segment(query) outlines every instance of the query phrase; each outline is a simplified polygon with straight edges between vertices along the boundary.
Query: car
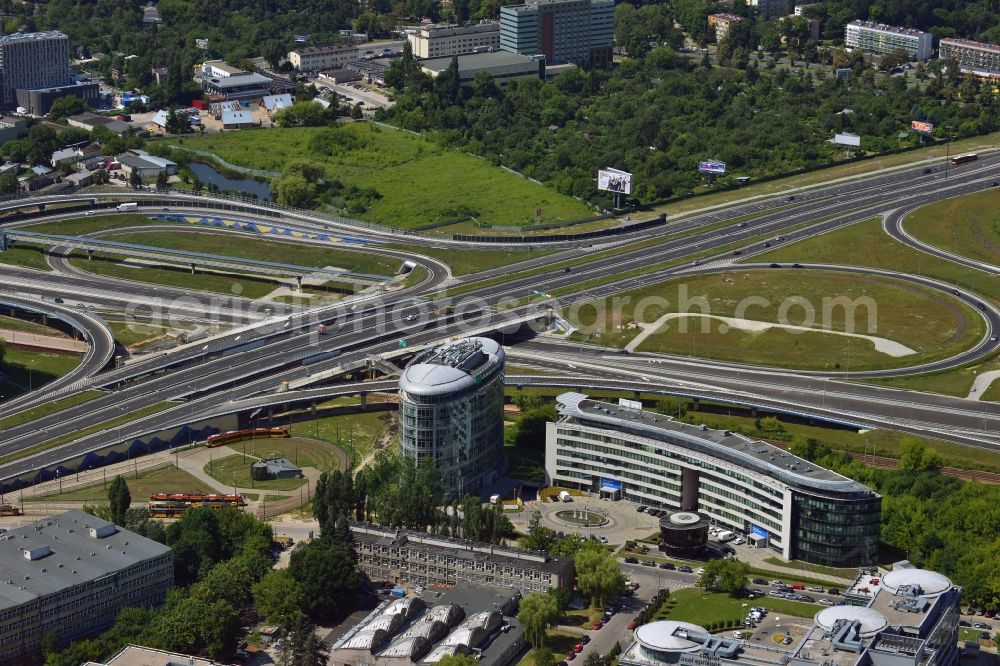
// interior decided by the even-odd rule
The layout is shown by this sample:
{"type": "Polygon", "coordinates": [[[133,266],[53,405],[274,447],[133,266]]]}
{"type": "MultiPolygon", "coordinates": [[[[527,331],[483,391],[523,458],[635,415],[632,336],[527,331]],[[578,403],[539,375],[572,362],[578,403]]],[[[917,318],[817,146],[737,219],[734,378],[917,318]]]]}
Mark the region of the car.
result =
{"type": "Polygon", "coordinates": [[[783,598],[785,597],[784,593],[781,592],[777,590],[773,590],[768,592],[768,596],[775,598],[783,598]]]}
{"type": "Polygon", "coordinates": [[[984,631],[980,633],[980,639],[985,640],[990,640],[991,638],[989,632],[984,631]]]}
{"type": "Polygon", "coordinates": [[[566,661],[570,661],[574,660],[577,656],[575,652],[571,651],[566,654],[565,659],[566,661]]]}
{"type": "Polygon", "coordinates": [[[781,235],[780,235],[774,239],[776,240],[774,241],[780,242],[785,240],[785,237],[781,235]]]}
{"type": "Polygon", "coordinates": [[[604,622],[600,620],[599,620],[594,623],[594,625],[593,629],[595,630],[599,630],[604,626],[604,622]]]}
{"type": "Polygon", "coordinates": [[[990,630],[992,629],[991,625],[985,623],[979,622],[975,622],[972,626],[977,629],[986,630],[990,630]]]}
{"type": "Polygon", "coordinates": [[[812,596],[803,594],[799,594],[797,600],[802,602],[811,603],[815,603],[816,599],[812,596]]]}
{"type": "Polygon", "coordinates": [[[646,511],[649,508],[645,505],[639,505],[636,509],[636,511],[641,513],[646,511]]]}
{"type": "Polygon", "coordinates": [[[577,643],[572,649],[573,653],[579,654],[584,648],[584,647],[583,643],[577,643]]]}
{"type": "Polygon", "coordinates": [[[805,586],[804,584],[799,582],[796,582],[791,585],[791,589],[798,590],[805,590],[805,586]]]}
{"type": "Polygon", "coordinates": [[[624,562],[628,564],[638,564],[639,562],[638,558],[634,557],[626,557],[625,559],[624,557],[624,562]]]}
{"type": "Polygon", "coordinates": [[[602,535],[598,537],[598,541],[602,544],[608,544],[609,542],[606,536],[602,535]]]}
{"type": "Polygon", "coordinates": [[[808,588],[809,591],[814,592],[821,593],[825,593],[825,588],[821,586],[812,586],[808,588]]]}
{"type": "Polygon", "coordinates": [[[993,335],[990,339],[991,342],[995,342],[999,339],[997,335],[993,335]]]}
{"type": "Polygon", "coordinates": [[[872,585],[877,585],[880,583],[880,579],[876,577],[872,577],[871,579],[870,577],[869,584],[872,585]]]}
{"type": "Polygon", "coordinates": [[[756,596],[764,596],[765,592],[761,589],[757,588],[750,588],[748,592],[756,596]]]}
{"type": "Polygon", "coordinates": [[[745,539],[742,537],[738,537],[732,542],[737,545],[742,545],[746,543],[745,539]]]}
{"type": "Polygon", "coordinates": [[[787,645],[791,644],[793,641],[792,637],[790,635],[786,635],[782,641],[782,644],[787,645]]]}
{"type": "Polygon", "coordinates": [[[85,216],[91,216],[96,215],[96,211],[90,210],[89,210],[85,212],[85,216]]]}
{"type": "Polygon", "coordinates": [[[788,201],[793,201],[795,200],[795,196],[794,195],[790,195],[786,197],[787,202],[788,201]]]}
{"type": "Polygon", "coordinates": [[[662,562],[659,566],[660,569],[669,570],[675,570],[676,568],[674,564],[667,562],[663,563],[662,562]]]}
{"type": "Polygon", "coordinates": [[[732,252],[732,256],[740,256],[742,253],[742,251],[740,250],[733,250],[732,252]]]}
{"type": "Polygon", "coordinates": [[[567,266],[563,268],[563,272],[567,273],[571,272],[571,268],[568,266],[567,266]]]}
{"type": "Polygon", "coordinates": [[[769,248],[773,245],[769,242],[764,242],[763,245],[764,248],[769,248]]]}
{"type": "Polygon", "coordinates": [[[749,225],[745,222],[739,222],[737,226],[739,227],[737,228],[745,228],[749,225]]]}
{"type": "Polygon", "coordinates": [[[63,304],[64,302],[64,300],[60,297],[56,297],[52,300],[57,304],[63,304]]]}
{"type": "Polygon", "coordinates": [[[977,302],[976,305],[977,308],[984,311],[986,310],[986,308],[985,304],[981,302],[977,302]]]}
{"type": "Polygon", "coordinates": [[[637,620],[633,620],[628,623],[627,628],[627,629],[632,630],[636,629],[637,624],[637,620]]]}
{"type": "Polygon", "coordinates": [[[972,624],[965,620],[960,620],[959,622],[959,626],[970,627],[971,625],[972,624]]]}
{"type": "Polygon", "coordinates": [[[640,563],[644,566],[651,567],[655,567],[656,565],[655,561],[651,560],[644,560],[640,563]]]}
{"type": "Polygon", "coordinates": [[[926,168],[923,170],[923,174],[926,175],[932,173],[933,170],[930,168],[926,168]]]}
{"type": "Polygon", "coordinates": [[[834,606],[834,602],[832,600],[825,598],[821,599],[820,599],[818,603],[825,606],[834,606]]]}
{"type": "Polygon", "coordinates": [[[783,597],[786,599],[796,601],[794,600],[798,600],[799,595],[797,593],[791,592],[786,592],[788,593],[783,593],[783,597]]]}
{"type": "Polygon", "coordinates": [[[405,317],[405,321],[408,322],[416,321],[417,317],[415,314],[410,314],[405,317]]]}
{"type": "Polygon", "coordinates": [[[827,591],[828,594],[833,595],[839,595],[841,591],[837,588],[829,588],[827,591]]]}
{"type": "Polygon", "coordinates": [[[952,289],[951,291],[952,295],[956,295],[956,296],[960,295],[960,292],[956,289],[952,289]]]}
{"type": "Polygon", "coordinates": [[[684,573],[693,573],[693,571],[691,567],[685,565],[677,568],[677,571],[684,573]]]}
{"type": "Polygon", "coordinates": [[[754,578],[753,580],[752,578],[752,583],[756,585],[769,585],[768,581],[764,579],[760,578],[754,578]]]}
{"type": "Polygon", "coordinates": [[[584,645],[588,644],[591,640],[590,636],[585,634],[580,638],[580,642],[584,645]]]}
{"type": "Polygon", "coordinates": [[[701,264],[701,260],[695,260],[692,262],[692,266],[698,266],[701,264]]]}
{"type": "Polygon", "coordinates": [[[794,263],[793,266],[793,268],[802,268],[802,265],[799,263],[794,263]]]}
{"type": "Polygon", "coordinates": [[[784,587],[785,585],[784,581],[778,580],[772,580],[771,583],[772,586],[780,587],[784,587]]]}
{"type": "Polygon", "coordinates": [[[991,184],[992,187],[995,187],[1000,186],[1000,181],[993,181],[991,184]]]}
{"type": "Polygon", "coordinates": [[[985,612],[985,617],[993,619],[996,615],[995,611],[989,610],[985,612]]]}

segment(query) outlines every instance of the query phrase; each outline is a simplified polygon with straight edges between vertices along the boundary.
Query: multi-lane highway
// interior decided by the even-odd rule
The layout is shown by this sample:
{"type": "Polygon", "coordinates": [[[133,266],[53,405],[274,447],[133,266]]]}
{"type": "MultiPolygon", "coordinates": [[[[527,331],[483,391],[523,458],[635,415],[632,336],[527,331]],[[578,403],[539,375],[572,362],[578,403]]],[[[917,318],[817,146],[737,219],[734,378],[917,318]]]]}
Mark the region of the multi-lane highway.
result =
{"type": "MultiPolygon", "coordinates": [[[[602,245],[564,243],[564,252],[455,279],[444,264],[419,254],[420,244],[455,246],[455,242],[404,235],[411,252],[385,249],[379,242],[362,249],[425,265],[429,278],[410,288],[308,312],[285,306],[264,314],[256,302],[234,297],[220,307],[218,297],[137,282],[66,273],[66,264],[53,260],[54,273],[0,266],[9,289],[52,299],[68,293],[76,300],[114,306],[143,301],[154,306],[181,299],[192,316],[203,316],[214,306],[221,321],[243,324],[232,333],[98,374],[74,385],[108,388],[109,394],[2,432],[0,457],[47,443],[53,438],[112,420],[165,400],[184,399],[186,404],[9,464],[0,469],[0,478],[7,478],[108,444],[211,414],[238,409],[250,398],[283,403],[309,397],[313,392],[293,392],[267,399],[282,380],[305,386],[328,371],[397,350],[401,338],[413,346],[465,333],[472,327],[501,329],[506,321],[530,319],[546,314],[546,302],[531,303],[536,293],[594,282],[566,299],[594,299],[680,275],[733,269],[730,248],[734,243],[746,257],[762,250],[764,240],[773,244],[811,237],[873,216],[885,216],[887,230],[901,229],[898,222],[908,211],[936,200],[988,189],[1000,175],[1000,155],[952,170],[948,180],[921,165],[868,178],[837,182],[784,196],[764,198],[688,216],[667,226],[670,240],[651,242],[665,233],[662,226],[602,245]],[[464,291],[449,315],[435,295],[443,285],[464,291]],[[326,336],[316,334],[321,321],[329,326],[326,336]],[[691,257],[701,257],[700,265],[692,266],[691,257]]],[[[863,425],[929,433],[974,445],[996,447],[1000,423],[987,405],[927,394],[914,394],[798,373],[646,354],[625,356],[583,345],[568,346],[539,338],[513,346],[512,355],[520,363],[564,370],[566,385],[648,388],[848,420],[863,425]]],[[[282,223],[395,240],[402,234],[353,226],[351,222],[298,211],[261,210],[228,202],[217,213],[273,221],[281,213],[282,223]]],[[[952,367],[992,352],[998,343],[990,338],[1000,329],[1000,311],[976,293],[916,276],[897,276],[956,294],[978,308],[989,332],[975,348],[921,370],[952,367]]],[[[139,202],[176,209],[212,207],[212,199],[157,193],[139,202]]],[[[64,389],[21,398],[16,404],[0,405],[0,416],[70,393],[64,389]]],[[[337,390],[318,388],[317,395],[337,390]]],[[[63,216],[47,213],[46,220],[63,216]]]]}

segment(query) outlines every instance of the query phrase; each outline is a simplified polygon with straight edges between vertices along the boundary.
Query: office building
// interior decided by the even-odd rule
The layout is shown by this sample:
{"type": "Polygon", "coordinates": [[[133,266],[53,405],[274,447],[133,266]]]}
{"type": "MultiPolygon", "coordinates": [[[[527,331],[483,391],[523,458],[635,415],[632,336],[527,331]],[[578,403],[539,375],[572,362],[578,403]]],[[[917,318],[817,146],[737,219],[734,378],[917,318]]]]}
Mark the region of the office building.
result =
{"type": "Polygon", "coordinates": [[[547,71],[545,59],[534,59],[514,53],[495,52],[493,53],[481,53],[428,59],[419,63],[425,73],[434,78],[448,69],[453,59],[458,59],[460,85],[470,87],[478,72],[487,72],[496,84],[503,85],[517,79],[532,78],[545,78],[547,71]]]}
{"type": "Polygon", "coordinates": [[[864,566],[875,562],[882,499],[868,487],[790,454],[777,447],[727,431],[718,431],[673,421],[670,417],[596,401],[578,393],[564,393],[557,397],[559,421],[547,425],[545,466],[547,483],[597,493],[604,487],[620,487],[621,497],[660,508],[708,514],[713,524],[746,534],[752,545],[769,548],[785,558],[838,567],[864,566]]]}
{"type": "Polygon", "coordinates": [[[845,44],[848,48],[879,54],[889,54],[901,50],[905,51],[912,60],[925,60],[930,58],[932,54],[933,37],[930,33],[899,27],[890,26],[867,21],[856,20],[850,22],[846,25],[845,44]]]}
{"type": "Polygon", "coordinates": [[[201,64],[201,72],[202,76],[212,78],[223,78],[245,76],[250,73],[237,67],[231,65],[222,60],[210,60],[201,64]]]}
{"type": "Polygon", "coordinates": [[[444,491],[458,497],[478,492],[496,479],[503,451],[504,350],[492,339],[474,337],[451,342],[419,352],[406,367],[399,381],[400,445],[402,455],[413,460],[419,466],[432,460],[440,474],[441,487],[444,491]]]}
{"type": "Polygon", "coordinates": [[[536,591],[544,592],[555,588],[572,586],[575,577],[572,558],[553,558],[547,552],[530,551],[417,532],[410,532],[369,524],[352,524],[351,528],[354,538],[359,568],[373,581],[387,581],[394,585],[425,586],[437,584],[472,584],[516,589],[525,594],[536,591]]]}
{"type": "Polygon", "coordinates": [[[43,32],[10,34],[0,37],[0,104],[6,109],[17,105],[17,90],[49,89],[72,84],[69,62],[68,36],[58,31],[43,32]]]}
{"type": "Polygon", "coordinates": [[[288,59],[296,71],[316,71],[341,68],[346,64],[361,59],[361,54],[359,48],[353,45],[331,45],[325,46],[302,47],[289,52],[288,59]]]}
{"type": "Polygon", "coordinates": [[[1000,45],[977,42],[963,39],[946,38],[939,41],[939,59],[953,59],[957,61],[961,70],[982,76],[995,77],[1000,77],[1000,45]]]}
{"type": "Polygon", "coordinates": [[[582,66],[605,67],[611,64],[614,36],[614,0],[531,0],[525,4],[500,7],[500,48],[505,51],[529,56],[543,55],[548,64],[571,63],[582,66]]]}
{"type": "Polygon", "coordinates": [[[484,51],[488,52],[500,50],[500,27],[498,21],[484,21],[478,24],[464,25],[429,25],[408,33],[407,37],[415,57],[423,59],[442,57],[473,53],[484,51]]]}
{"type": "Polygon", "coordinates": [[[0,534],[0,663],[29,658],[38,653],[43,637],[51,633],[61,643],[87,636],[110,626],[121,608],[160,605],[173,582],[173,553],[168,547],[78,510],[72,511],[0,534]]]}
{"type": "Polygon", "coordinates": [[[826,607],[808,621],[782,615],[779,626],[758,633],[755,627],[744,631],[742,638],[710,633],[700,626],[685,622],[667,621],[655,622],[637,627],[632,643],[619,656],[620,666],[665,666],[669,664],[704,664],[762,666],[787,663],[796,666],[945,666],[959,663],[957,644],[961,591],[946,578],[932,571],[908,568],[908,562],[894,564],[892,572],[875,576],[882,584],[873,586],[867,573],[845,594],[851,605],[826,607]],[[787,642],[776,640],[777,635],[788,636],[787,642]]]}
{"type": "Polygon", "coordinates": [[[729,32],[732,25],[745,20],[743,17],[725,13],[709,15],[708,20],[709,26],[715,29],[716,40],[719,44],[725,39],[729,32]]]}
{"type": "Polygon", "coordinates": [[[25,113],[39,116],[46,115],[50,110],[53,103],[61,97],[72,96],[82,98],[89,106],[97,106],[100,98],[99,84],[88,80],[81,80],[64,85],[45,88],[27,89],[20,88],[16,90],[17,106],[23,108],[25,113]]]}

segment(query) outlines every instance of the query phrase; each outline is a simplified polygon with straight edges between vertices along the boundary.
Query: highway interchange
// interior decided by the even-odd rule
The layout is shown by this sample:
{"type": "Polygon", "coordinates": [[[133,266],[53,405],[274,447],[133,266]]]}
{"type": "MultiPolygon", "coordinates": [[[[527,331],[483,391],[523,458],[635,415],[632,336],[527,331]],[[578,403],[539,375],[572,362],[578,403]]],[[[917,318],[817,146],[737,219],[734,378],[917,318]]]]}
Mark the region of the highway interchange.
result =
{"type": "MultiPolygon", "coordinates": [[[[888,427],[981,447],[1000,448],[1000,406],[833,379],[898,375],[959,366],[997,350],[1000,313],[990,301],[969,290],[914,275],[891,275],[954,295],[969,304],[985,322],[986,333],[976,345],[954,357],[915,369],[859,373],[790,371],[646,353],[623,355],[609,349],[542,336],[511,336],[518,326],[548,318],[550,307],[561,308],[574,301],[604,297],[671,278],[754,267],[753,255],[765,250],[763,243],[784,245],[874,217],[883,217],[886,232],[902,242],[995,278],[997,268],[922,245],[905,231],[905,214],[931,202],[992,187],[1000,176],[1000,153],[944,173],[925,164],[721,207],[606,242],[560,242],[558,253],[456,278],[445,264],[421,253],[421,246],[460,247],[453,241],[360,226],[345,219],[183,194],[139,193],[134,197],[148,213],[164,210],[214,214],[350,235],[361,242],[335,248],[376,254],[425,266],[426,278],[418,284],[349,299],[346,303],[310,309],[273,303],[266,312],[258,300],[216,295],[91,274],[72,267],[56,251],[48,258],[53,273],[2,264],[3,286],[0,303],[59,314],[84,330],[92,348],[86,360],[73,374],[40,390],[0,405],[0,419],[91,387],[107,390],[105,395],[0,432],[0,459],[50,441],[171,399],[184,403],[1,465],[0,479],[12,479],[118,442],[213,416],[299,402],[306,405],[343,393],[392,390],[393,380],[347,385],[323,382],[339,369],[358,367],[372,357],[398,358],[402,339],[409,350],[472,331],[499,331],[516,365],[544,368],[557,374],[508,377],[511,384],[533,383],[584,389],[601,387],[679,394],[804,415],[866,427],[888,427]],[[76,304],[130,310],[141,317],[159,311],[189,322],[213,321],[234,328],[226,333],[113,367],[114,344],[105,325],[76,304]],[[600,279],[601,285],[575,290],[558,302],[538,295],[600,279]],[[291,382],[294,391],[275,393],[283,381],[291,382]],[[327,335],[316,334],[320,321],[330,326],[327,335]],[[443,300],[443,289],[461,295],[443,300]],[[742,253],[738,258],[731,255],[733,243],[742,253]]],[[[98,209],[116,205],[110,195],[83,195],[42,200],[88,202],[98,209]]],[[[80,210],[53,211],[3,228],[80,216],[80,210]]],[[[877,271],[805,264],[799,270],[877,271]]],[[[202,227],[172,226],[177,232],[208,231],[202,227]]]]}

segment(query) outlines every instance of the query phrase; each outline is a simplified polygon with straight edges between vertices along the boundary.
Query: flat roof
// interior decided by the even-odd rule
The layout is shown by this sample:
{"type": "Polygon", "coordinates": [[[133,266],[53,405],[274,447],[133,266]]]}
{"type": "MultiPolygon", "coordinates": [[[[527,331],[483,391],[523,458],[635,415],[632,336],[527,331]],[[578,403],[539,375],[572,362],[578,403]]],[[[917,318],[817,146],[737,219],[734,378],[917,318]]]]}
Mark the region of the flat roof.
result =
{"type": "Polygon", "coordinates": [[[471,337],[443,344],[417,354],[406,367],[399,381],[400,390],[416,395],[425,396],[459,392],[473,387],[485,380],[488,374],[503,366],[505,355],[502,347],[491,338],[471,337]]]}
{"type": "Polygon", "coordinates": [[[165,651],[147,647],[134,645],[128,645],[106,662],[106,666],[214,666],[216,662],[200,657],[165,651]]]}
{"type": "Polygon", "coordinates": [[[966,39],[958,38],[944,38],[940,40],[940,45],[945,45],[945,44],[971,48],[988,51],[1000,54],[1000,45],[989,43],[984,43],[966,39]]]}
{"type": "Polygon", "coordinates": [[[25,33],[16,33],[0,36],[0,46],[7,43],[12,43],[35,40],[52,39],[57,39],[64,38],[68,40],[68,36],[60,31],[54,30],[48,31],[25,33]]]}
{"type": "Polygon", "coordinates": [[[641,645],[654,650],[669,652],[692,652],[699,651],[702,645],[701,641],[692,641],[687,636],[687,631],[704,634],[710,633],[700,626],[686,622],[667,620],[642,625],[635,630],[635,638],[641,645]]]}
{"type": "Polygon", "coordinates": [[[347,45],[342,44],[338,45],[313,46],[294,49],[291,53],[295,53],[301,56],[306,55],[317,55],[328,54],[351,51],[357,51],[359,47],[356,45],[347,45]]]}
{"type": "Polygon", "coordinates": [[[238,76],[215,78],[214,77],[205,79],[215,87],[222,89],[248,86],[255,85],[267,85],[275,82],[273,80],[258,73],[249,73],[249,74],[238,76]]]}
{"type": "Polygon", "coordinates": [[[929,34],[922,31],[903,27],[886,25],[870,21],[858,20],[853,20],[846,25],[850,26],[863,27],[869,29],[895,34],[907,36],[920,36],[929,34]]]}
{"type": "Polygon", "coordinates": [[[504,51],[495,51],[491,53],[476,53],[427,59],[419,61],[421,67],[437,72],[444,72],[450,65],[453,57],[457,57],[460,70],[476,69],[499,66],[522,64],[533,62],[528,56],[504,51]]]}
{"type": "Polygon", "coordinates": [[[109,522],[75,509],[47,519],[43,519],[0,535],[0,609],[10,608],[35,598],[54,594],[64,589],[114,573],[140,562],[171,553],[170,548],[133,532],[119,528],[108,536],[97,538],[90,536],[90,529],[108,528],[109,522]],[[36,560],[26,560],[22,550],[27,544],[49,546],[51,553],[36,560]]]}
{"type": "Polygon", "coordinates": [[[564,417],[589,422],[595,426],[619,430],[689,448],[771,477],[789,485],[812,491],[878,496],[869,487],[789,453],[771,444],[725,430],[715,430],[678,422],[665,415],[636,410],[594,400],[583,394],[568,392],[557,396],[559,413],[564,417]]]}

